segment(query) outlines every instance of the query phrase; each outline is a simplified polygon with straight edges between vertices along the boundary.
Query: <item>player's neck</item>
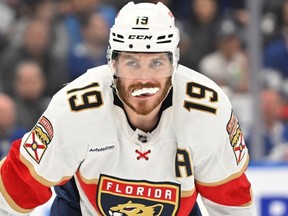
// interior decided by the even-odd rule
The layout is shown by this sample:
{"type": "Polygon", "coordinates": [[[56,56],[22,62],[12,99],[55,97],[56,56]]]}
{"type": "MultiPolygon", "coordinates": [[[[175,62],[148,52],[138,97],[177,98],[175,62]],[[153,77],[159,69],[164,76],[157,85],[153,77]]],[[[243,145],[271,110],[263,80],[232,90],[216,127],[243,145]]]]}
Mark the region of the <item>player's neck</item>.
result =
{"type": "Polygon", "coordinates": [[[137,128],[145,132],[150,132],[156,125],[158,121],[159,115],[160,106],[157,107],[148,114],[146,115],[140,115],[133,111],[133,110],[126,106],[124,106],[124,108],[131,124],[136,128],[137,128]]]}

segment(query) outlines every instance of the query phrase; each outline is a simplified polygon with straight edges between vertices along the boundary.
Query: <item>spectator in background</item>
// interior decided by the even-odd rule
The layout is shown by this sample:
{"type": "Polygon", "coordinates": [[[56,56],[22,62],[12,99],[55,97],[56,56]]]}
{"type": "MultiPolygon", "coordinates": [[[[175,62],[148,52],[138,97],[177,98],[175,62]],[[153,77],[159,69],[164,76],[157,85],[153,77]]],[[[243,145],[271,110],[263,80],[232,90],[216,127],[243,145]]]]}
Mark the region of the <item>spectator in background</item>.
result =
{"type": "Polygon", "coordinates": [[[5,157],[10,148],[10,146],[13,140],[21,138],[28,130],[17,125],[16,122],[16,117],[17,119],[16,113],[15,104],[12,98],[6,94],[0,92],[0,160],[4,157],[5,157]]]}
{"type": "Polygon", "coordinates": [[[49,96],[55,93],[61,88],[63,84],[67,82],[67,66],[65,61],[57,56],[55,56],[50,52],[51,40],[51,30],[49,22],[46,20],[35,17],[29,21],[25,30],[23,34],[23,39],[21,45],[22,46],[10,47],[3,53],[3,57],[0,62],[0,70],[3,86],[3,91],[11,95],[15,94],[14,93],[13,88],[14,73],[16,65],[23,61],[27,60],[31,60],[35,61],[39,64],[43,71],[46,79],[49,84],[46,93],[49,96]]]}
{"type": "Polygon", "coordinates": [[[264,62],[264,67],[273,69],[277,70],[282,73],[281,74],[283,79],[288,79],[288,45],[287,47],[288,41],[288,26],[287,28],[283,33],[282,37],[279,39],[272,42],[265,47],[263,55],[264,55],[263,64],[264,62]]]}
{"type": "Polygon", "coordinates": [[[51,42],[50,46],[51,54],[56,57],[54,58],[59,58],[65,60],[67,56],[67,54],[69,43],[69,36],[65,28],[62,11],[59,7],[60,3],[58,1],[44,0],[40,0],[37,5],[35,12],[37,17],[45,20],[49,23],[51,31],[51,42]]]}
{"type": "Polygon", "coordinates": [[[15,17],[15,13],[11,7],[5,2],[7,1],[1,1],[0,4],[0,21],[1,19],[0,26],[0,57],[2,54],[3,50],[7,45],[12,33],[12,24],[14,21],[15,17]]]}
{"type": "Polygon", "coordinates": [[[109,28],[114,24],[114,19],[116,15],[116,11],[114,7],[109,5],[105,5],[105,1],[101,0],[69,0],[71,1],[66,1],[66,6],[71,8],[69,12],[68,12],[64,18],[64,21],[67,32],[69,36],[69,40],[70,42],[68,50],[73,49],[76,44],[80,43],[83,39],[81,33],[81,25],[80,20],[95,10],[103,12],[102,13],[105,17],[108,24],[109,28]]]}
{"type": "MultiPolygon", "coordinates": [[[[1,19],[0,26],[0,60],[3,53],[3,52],[7,46],[9,39],[12,35],[12,24],[14,21],[15,17],[15,13],[12,8],[8,5],[6,1],[1,1],[0,4],[0,21],[1,19]]],[[[0,74],[0,91],[3,91],[3,85],[1,76],[1,72],[0,74]]]]}
{"type": "MultiPolygon", "coordinates": [[[[262,159],[268,159],[272,156],[276,161],[275,155],[271,156],[274,149],[284,145],[284,146],[288,147],[288,124],[281,120],[280,112],[282,107],[282,101],[281,94],[276,90],[272,88],[263,88],[261,91],[261,105],[263,120],[263,136],[264,158],[262,159]]],[[[250,130],[250,132],[247,136],[245,140],[248,147],[253,144],[251,142],[251,137],[254,130],[250,130]]],[[[278,157],[278,161],[282,158],[278,157]]]]}
{"type": "Polygon", "coordinates": [[[192,0],[191,3],[191,15],[188,19],[182,20],[183,24],[187,26],[183,28],[187,29],[187,31],[190,37],[190,43],[189,48],[190,52],[185,55],[180,57],[182,58],[181,63],[195,70],[199,70],[199,63],[203,56],[207,55],[215,50],[215,36],[217,28],[217,24],[219,21],[217,0],[192,0]]]}
{"type": "Polygon", "coordinates": [[[288,41],[288,0],[284,0],[281,9],[281,19],[280,24],[277,30],[280,31],[280,35],[277,39],[273,40],[264,47],[263,51],[263,59],[264,67],[271,68],[277,70],[282,73],[282,78],[287,79],[288,77],[288,45],[287,47],[288,41]]]}
{"type": "Polygon", "coordinates": [[[15,74],[14,86],[15,90],[15,97],[17,113],[18,113],[17,124],[24,126],[26,128],[32,128],[40,116],[46,108],[51,98],[43,96],[45,89],[46,85],[46,81],[42,69],[38,63],[31,61],[26,61],[18,64],[15,74]]]}
{"type": "Polygon", "coordinates": [[[217,34],[217,49],[213,52],[203,57],[200,63],[200,72],[204,74],[212,79],[219,85],[224,88],[228,88],[233,93],[244,93],[248,92],[249,88],[248,60],[248,59],[242,46],[242,42],[238,35],[236,26],[232,20],[223,20],[220,25],[217,34]]]}
{"type": "Polygon", "coordinates": [[[228,19],[233,20],[233,21],[237,27],[238,36],[240,37],[242,41],[246,40],[247,38],[247,28],[250,21],[250,16],[249,12],[245,6],[247,5],[246,1],[240,0],[232,0],[234,1],[228,0],[217,0],[219,9],[218,9],[222,20],[223,19],[228,19]]]}
{"type": "Polygon", "coordinates": [[[68,58],[68,62],[69,80],[71,81],[84,73],[87,69],[107,63],[106,55],[106,51],[108,46],[109,30],[109,26],[105,17],[101,11],[94,11],[84,16],[81,20],[81,33],[83,40],[78,43],[74,46],[69,54],[68,58]]]}
{"type": "Polygon", "coordinates": [[[16,11],[20,10],[26,12],[23,12],[19,15],[17,20],[13,24],[13,31],[12,38],[10,38],[10,45],[14,47],[20,46],[22,42],[23,34],[28,25],[30,21],[34,16],[38,19],[42,19],[48,22],[50,26],[51,32],[51,38],[50,49],[52,53],[58,57],[63,59],[67,55],[68,43],[69,45],[67,32],[64,25],[63,18],[63,13],[60,1],[42,0],[27,0],[20,3],[16,4],[18,10],[14,7],[16,11]]]}
{"type": "Polygon", "coordinates": [[[281,38],[282,32],[282,28],[283,26],[288,24],[287,7],[288,6],[285,6],[287,0],[264,0],[262,6],[263,6],[262,10],[261,23],[261,31],[263,38],[262,37],[263,43],[263,47],[265,47],[270,43],[275,40],[279,39],[279,35],[281,38]]]}

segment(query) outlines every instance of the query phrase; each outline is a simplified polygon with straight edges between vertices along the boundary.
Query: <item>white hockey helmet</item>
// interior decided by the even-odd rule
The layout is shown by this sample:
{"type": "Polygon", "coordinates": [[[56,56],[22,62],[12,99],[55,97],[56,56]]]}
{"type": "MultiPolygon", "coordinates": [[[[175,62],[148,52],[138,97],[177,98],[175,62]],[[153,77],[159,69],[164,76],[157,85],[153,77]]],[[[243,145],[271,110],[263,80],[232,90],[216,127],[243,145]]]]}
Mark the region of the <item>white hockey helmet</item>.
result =
{"type": "Polygon", "coordinates": [[[168,52],[172,54],[172,63],[175,71],[178,64],[179,56],[179,50],[178,45],[180,38],[178,29],[175,25],[175,19],[172,13],[163,3],[159,2],[157,4],[149,3],[140,3],[136,4],[133,2],[129,2],[120,10],[110,31],[109,46],[107,53],[108,62],[113,59],[113,53],[121,51],[130,52],[139,52],[150,53],[168,52]]]}

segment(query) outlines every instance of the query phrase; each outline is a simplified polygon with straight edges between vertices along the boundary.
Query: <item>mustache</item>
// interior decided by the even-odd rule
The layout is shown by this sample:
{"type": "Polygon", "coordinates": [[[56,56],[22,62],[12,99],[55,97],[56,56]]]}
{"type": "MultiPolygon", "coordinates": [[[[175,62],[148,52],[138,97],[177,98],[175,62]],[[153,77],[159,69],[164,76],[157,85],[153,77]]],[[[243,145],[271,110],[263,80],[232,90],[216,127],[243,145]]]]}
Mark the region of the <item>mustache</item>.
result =
{"type": "Polygon", "coordinates": [[[149,88],[157,87],[161,86],[157,83],[134,83],[136,84],[131,84],[133,85],[129,86],[130,89],[134,89],[149,88]]]}

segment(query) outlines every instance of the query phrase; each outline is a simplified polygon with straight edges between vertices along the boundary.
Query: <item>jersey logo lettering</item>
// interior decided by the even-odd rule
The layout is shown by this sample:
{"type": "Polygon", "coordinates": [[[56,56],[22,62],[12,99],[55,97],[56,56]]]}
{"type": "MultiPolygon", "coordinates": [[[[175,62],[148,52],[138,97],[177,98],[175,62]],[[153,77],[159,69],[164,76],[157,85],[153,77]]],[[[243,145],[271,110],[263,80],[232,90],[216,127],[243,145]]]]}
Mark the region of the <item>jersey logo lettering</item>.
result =
{"type": "Polygon", "coordinates": [[[246,153],[247,150],[242,130],[240,127],[239,122],[236,116],[233,111],[231,111],[231,115],[228,123],[227,124],[226,129],[228,133],[231,146],[232,146],[236,161],[237,165],[239,164],[244,157],[246,153]]]}
{"type": "Polygon", "coordinates": [[[89,148],[89,152],[93,152],[91,153],[97,152],[101,152],[114,150],[115,146],[116,145],[106,145],[108,146],[103,146],[93,147],[89,148]]]}
{"type": "Polygon", "coordinates": [[[175,161],[176,177],[180,178],[189,177],[193,175],[192,169],[192,165],[189,152],[185,149],[177,149],[176,157],[175,161]]]}
{"type": "Polygon", "coordinates": [[[121,211],[122,215],[147,215],[151,216],[156,215],[169,215],[173,216],[176,215],[179,207],[180,197],[180,185],[175,183],[169,182],[153,182],[142,180],[138,181],[134,181],[123,179],[121,179],[105,175],[101,175],[99,181],[97,193],[97,204],[98,208],[103,215],[118,215],[121,211]]]}
{"type": "Polygon", "coordinates": [[[153,36],[151,35],[152,36],[148,35],[130,35],[129,34],[128,39],[133,39],[146,40],[149,39],[147,40],[151,40],[153,36]]]}

